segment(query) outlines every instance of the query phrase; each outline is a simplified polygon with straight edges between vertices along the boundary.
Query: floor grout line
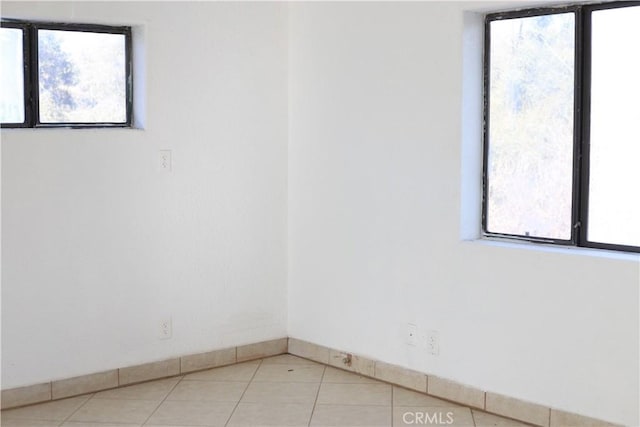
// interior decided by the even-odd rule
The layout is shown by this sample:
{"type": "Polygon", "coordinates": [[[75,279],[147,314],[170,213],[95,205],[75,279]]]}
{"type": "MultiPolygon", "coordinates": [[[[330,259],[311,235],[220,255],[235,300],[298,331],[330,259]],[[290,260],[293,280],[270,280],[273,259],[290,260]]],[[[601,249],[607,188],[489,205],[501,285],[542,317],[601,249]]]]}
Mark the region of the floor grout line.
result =
{"type": "Polygon", "coordinates": [[[310,425],[314,415],[319,395],[320,391],[322,387],[327,366],[325,364],[324,366],[322,376],[321,376],[318,388],[310,416],[308,424],[309,427],[310,425]]]}
{"type": "MultiPolygon", "coordinates": [[[[180,379],[174,385],[156,407],[146,419],[142,424],[142,426],[146,425],[151,418],[157,411],[162,404],[166,401],[168,397],[178,385],[179,384],[181,383],[185,376],[183,374],[180,379]]],[[[157,380],[155,381],[159,381],[161,380],[157,380]]]]}
{"type": "Polygon", "coordinates": [[[391,427],[393,427],[394,419],[394,388],[392,384],[391,387],[391,415],[390,413],[391,419],[391,424],[390,422],[391,427]]]}
{"type": "Polygon", "coordinates": [[[74,415],[83,407],[90,401],[95,397],[96,393],[92,393],[84,402],[69,415],[59,424],[60,426],[69,421],[72,416],[74,415]]]}
{"type": "MultiPolygon", "coordinates": [[[[369,383],[349,382],[350,378],[338,378],[335,383],[329,382],[330,376],[328,372],[328,368],[336,368],[325,364],[294,355],[294,357],[306,360],[313,362],[313,366],[319,365],[324,367],[318,381],[316,373],[312,376],[316,378],[314,381],[306,381],[302,380],[294,381],[275,381],[271,380],[263,381],[256,381],[257,375],[261,368],[269,366],[283,366],[291,370],[304,367],[305,365],[299,366],[291,361],[279,363],[277,360],[273,365],[264,362],[271,357],[266,357],[243,362],[257,362],[253,372],[248,380],[246,379],[239,381],[236,373],[232,374],[229,381],[246,383],[244,388],[223,425],[227,427],[231,424],[230,421],[238,411],[239,406],[247,392],[249,387],[254,383],[259,384],[265,383],[278,384],[317,384],[317,388],[309,417],[307,423],[303,425],[311,426],[317,409],[322,406],[319,402],[319,395],[324,385],[329,385],[333,384],[338,385],[360,385],[365,386],[369,383]]],[[[73,422],[72,418],[91,402],[102,400],[97,392],[93,392],[85,395],[86,399],[67,416],[62,420],[48,420],[54,425],[61,427],[66,423],[73,422]]],[[[190,380],[186,378],[185,374],[174,376],[177,380],[168,390],[163,398],[161,398],[150,414],[140,426],[145,426],[149,424],[150,420],[153,416],[165,402],[169,400],[168,398],[180,384],[189,382],[190,380]]],[[[409,389],[399,386],[374,378],[374,383],[378,384],[390,386],[390,426],[394,426],[394,413],[396,406],[400,409],[405,406],[409,407],[410,405],[394,405],[395,392],[395,388],[404,389],[420,394],[430,396],[426,393],[409,389]]],[[[467,405],[456,405],[465,408],[470,412],[471,426],[476,426],[482,421],[474,419],[484,413],[490,414],[487,410],[473,408],[467,405]]],[[[339,406],[348,408],[352,406],[373,407],[381,407],[387,405],[371,404],[356,404],[332,403],[331,406],[339,406]]],[[[342,372],[355,377],[361,377],[359,373],[337,368],[342,372]]],[[[509,417],[501,416],[497,414],[491,414],[499,418],[510,421],[509,417]]],[[[146,381],[147,384],[165,380],[165,378],[161,378],[153,381],[146,381]]],[[[90,421],[98,425],[110,422],[104,421],[90,421]]],[[[126,398],[122,400],[152,400],[146,399],[126,398]]],[[[228,381],[212,380],[198,380],[201,381],[226,382],[228,381]]],[[[199,401],[198,397],[203,397],[197,394],[194,399],[199,401]]],[[[518,420],[523,425],[529,425],[529,424],[518,420]]],[[[551,416],[551,411],[549,411],[549,419],[551,416]]],[[[115,414],[120,413],[116,409],[115,414]]],[[[239,365],[237,363],[229,366],[239,365]]],[[[50,402],[44,402],[41,404],[46,404],[50,402]]],[[[156,403],[155,398],[152,403],[156,403]]],[[[123,421],[117,421],[118,424],[123,421]]],[[[223,367],[211,368],[214,369],[223,367]]],[[[331,390],[324,390],[326,392],[331,390]]],[[[230,404],[227,408],[231,407],[230,404]]],[[[73,397],[67,398],[72,399],[73,397]]]]}
{"type": "MultiPolygon", "coordinates": [[[[474,411],[470,408],[472,422],[475,427],[477,427],[477,424],[475,420],[475,416],[474,411]]],[[[486,396],[485,399],[486,401],[486,396]]]]}
{"type": "MultiPolygon", "coordinates": [[[[253,374],[249,380],[246,387],[241,395],[224,425],[226,427],[235,413],[241,401],[249,387],[252,383],[258,371],[262,365],[263,363],[264,358],[261,358],[253,374]]],[[[250,361],[243,361],[245,362],[239,362],[241,363],[245,363],[250,361]]]]}

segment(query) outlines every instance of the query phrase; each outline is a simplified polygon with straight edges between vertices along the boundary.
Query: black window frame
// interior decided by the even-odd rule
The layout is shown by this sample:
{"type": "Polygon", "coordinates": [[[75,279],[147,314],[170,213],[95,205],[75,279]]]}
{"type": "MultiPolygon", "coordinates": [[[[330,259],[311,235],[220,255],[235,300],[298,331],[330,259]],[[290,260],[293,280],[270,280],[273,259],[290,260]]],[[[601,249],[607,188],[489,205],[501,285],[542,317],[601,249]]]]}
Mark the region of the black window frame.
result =
{"type": "Polygon", "coordinates": [[[591,16],[594,11],[617,8],[640,6],[640,1],[620,1],[604,3],[576,4],[553,7],[554,6],[490,13],[485,15],[484,32],[483,99],[483,153],[482,186],[482,233],[483,237],[567,246],[601,249],[629,252],[640,252],[640,246],[596,242],[587,240],[588,220],[589,176],[590,101],[591,77],[591,16]],[[567,240],[491,232],[487,228],[488,194],[488,175],[490,91],[490,46],[491,22],[509,19],[549,15],[562,13],[575,13],[574,53],[574,108],[572,206],[572,218],[571,237],[567,240]]]}
{"type": "Polygon", "coordinates": [[[31,95],[30,94],[30,84],[31,54],[29,32],[27,23],[15,21],[7,21],[3,20],[0,24],[2,28],[22,29],[23,68],[23,114],[24,120],[20,123],[2,123],[1,128],[22,128],[31,127],[30,124],[32,121],[32,112],[30,107],[29,109],[31,95]]]}
{"type": "Polygon", "coordinates": [[[14,28],[19,28],[23,30],[24,97],[25,119],[24,123],[2,123],[1,128],[131,128],[133,121],[133,81],[132,46],[132,31],[130,26],[114,26],[94,24],[48,22],[17,20],[2,18],[1,27],[14,28]],[[126,113],[125,122],[41,122],[39,116],[38,34],[38,30],[74,31],[79,32],[118,34],[125,36],[125,72],[126,84],[125,103],[126,113]]]}

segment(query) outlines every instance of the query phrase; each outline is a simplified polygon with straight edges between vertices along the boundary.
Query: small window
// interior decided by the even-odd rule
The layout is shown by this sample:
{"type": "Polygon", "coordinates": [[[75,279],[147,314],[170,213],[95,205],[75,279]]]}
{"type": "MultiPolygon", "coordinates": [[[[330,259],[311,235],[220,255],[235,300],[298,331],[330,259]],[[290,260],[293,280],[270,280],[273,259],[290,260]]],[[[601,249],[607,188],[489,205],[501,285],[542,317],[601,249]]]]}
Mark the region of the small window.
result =
{"type": "Polygon", "coordinates": [[[640,135],[638,124],[640,117],[640,28],[640,1],[527,10],[492,14],[486,17],[485,38],[485,113],[483,211],[483,231],[486,236],[520,239],[539,242],[640,252],[640,135]]]}
{"type": "Polygon", "coordinates": [[[6,22],[2,21],[2,90],[0,112],[3,127],[126,127],[131,125],[132,90],[131,85],[131,31],[129,27],[115,27],[91,25],[38,23],[34,22],[6,22]]]}
{"type": "Polygon", "coordinates": [[[27,63],[25,59],[27,45],[26,30],[21,25],[3,24],[0,33],[0,47],[1,51],[0,72],[0,119],[3,125],[10,124],[16,126],[24,126],[26,121],[25,100],[26,100],[25,69],[27,63]]]}

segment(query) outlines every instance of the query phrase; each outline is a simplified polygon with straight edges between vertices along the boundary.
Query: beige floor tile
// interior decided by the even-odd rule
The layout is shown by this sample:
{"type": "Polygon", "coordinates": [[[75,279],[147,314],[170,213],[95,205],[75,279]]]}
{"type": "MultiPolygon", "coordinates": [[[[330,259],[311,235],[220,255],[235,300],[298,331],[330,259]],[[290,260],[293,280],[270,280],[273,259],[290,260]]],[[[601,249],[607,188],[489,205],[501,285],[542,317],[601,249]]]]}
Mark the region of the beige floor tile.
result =
{"type": "Polygon", "coordinates": [[[393,426],[396,427],[421,425],[432,426],[441,426],[445,425],[453,427],[474,427],[474,421],[469,408],[465,407],[438,407],[416,406],[394,406],[393,411],[393,426]]]}
{"type": "Polygon", "coordinates": [[[283,354],[281,355],[265,358],[261,361],[263,365],[279,364],[292,365],[290,364],[303,365],[310,365],[323,366],[316,362],[296,356],[289,354],[283,354]]]}
{"type": "Polygon", "coordinates": [[[143,427],[193,427],[192,425],[180,424],[144,424],[143,427]]]}
{"type": "Polygon", "coordinates": [[[288,345],[288,353],[296,355],[322,363],[327,364],[329,363],[329,357],[330,349],[322,346],[293,338],[289,338],[288,345]]]}
{"type": "Polygon", "coordinates": [[[270,404],[240,403],[236,409],[228,424],[228,426],[296,426],[308,426],[313,408],[313,403],[301,404],[270,404]]]}
{"type": "Polygon", "coordinates": [[[206,401],[229,402],[238,402],[248,385],[248,382],[234,382],[192,381],[184,380],[179,383],[168,396],[166,400],[191,401],[206,401]]]}
{"type": "Polygon", "coordinates": [[[119,369],[119,384],[123,385],[141,382],[168,377],[176,376],[180,374],[180,358],[174,358],[161,361],[148,363],[119,369]]]}
{"type": "Polygon", "coordinates": [[[28,386],[4,390],[1,391],[0,406],[3,408],[9,408],[43,402],[51,400],[51,383],[47,382],[47,383],[36,384],[28,386]]]}
{"type": "Polygon", "coordinates": [[[407,388],[423,392],[427,392],[427,378],[426,374],[402,367],[381,362],[375,362],[375,378],[392,383],[401,385],[407,388]]]}
{"type": "Polygon", "coordinates": [[[140,424],[144,423],[157,407],[159,403],[158,401],[138,400],[110,399],[91,399],[77,411],[73,414],[69,421],[95,422],[102,423],[121,423],[140,424]]]}
{"type": "Polygon", "coordinates": [[[241,400],[244,403],[311,403],[315,401],[318,392],[319,384],[313,383],[266,383],[252,382],[247,389],[241,400]]]}
{"type": "Polygon", "coordinates": [[[450,407],[461,406],[454,403],[421,393],[406,389],[401,387],[393,386],[393,404],[400,406],[417,406],[440,407],[450,407]]]}
{"type": "Polygon", "coordinates": [[[550,417],[550,409],[544,406],[491,392],[486,392],[485,405],[485,410],[492,413],[498,414],[502,416],[525,421],[537,425],[549,427],[550,417]]]}
{"type": "Polygon", "coordinates": [[[180,381],[181,377],[175,377],[171,378],[144,383],[101,392],[95,394],[94,399],[117,399],[140,400],[163,400],[169,393],[174,386],[180,381]]]}
{"type": "Polygon", "coordinates": [[[150,425],[156,424],[161,425],[174,425],[201,426],[224,426],[236,406],[236,403],[230,402],[187,401],[164,401],[147,422],[150,425]]]}
{"type": "Polygon", "coordinates": [[[106,423],[84,422],[74,422],[70,421],[65,423],[60,427],[141,427],[143,424],[132,424],[126,423],[128,424],[118,423],[106,423]]]}
{"type": "Polygon", "coordinates": [[[472,412],[476,427],[527,427],[531,425],[517,421],[484,412],[478,410],[472,409],[472,412]]]}
{"type": "Polygon", "coordinates": [[[323,405],[319,404],[315,407],[310,426],[339,427],[346,426],[355,427],[359,426],[366,427],[391,426],[391,406],[385,406],[346,405],[323,405]]]}
{"type": "MultiPolygon", "coordinates": [[[[191,373],[185,376],[162,379],[83,396],[2,411],[2,427],[133,427],[254,426],[349,426],[356,427],[432,425],[492,427],[526,427],[531,425],[464,406],[431,396],[292,355],[286,354],[248,362],[191,373]]],[[[436,393],[466,398],[470,388],[445,380],[437,379],[431,385],[436,393]]],[[[552,420],[560,424],[567,420],[556,414],[552,414],[552,420]]],[[[577,423],[573,416],[571,426],[583,425],[577,423]]]]}
{"type": "Polygon", "coordinates": [[[255,382],[311,382],[316,383],[320,382],[325,368],[321,365],[316,366],[289,364],[276,364],[268,365],[263,364],[258,369],[253,380],[255,382]]]}
{"type": "Polygon", "coordinates": [[[3,427],[56,427],[60,426],[61,421],[54,421],[34,420],[12,419],[5,419],[3,418],[0,424],[3,427]]]}
{"type": "Polygon", "coordinates": [[[143,427],[194,427],[189,425],[183,424],[144,424],[143,427]]]}
{"type": "Polygon", "coordinates": [[[223,366],[232,364],[236,362],[236,347],[224,349],[184,356],[180,358],[180,369],[181,373],[191,372],[199,370],[223,366]]]}
{"type": "Polygon", "coordinates": [[[349,405],[372,405],[391,406],[392,400],[391,386],[387,384],[346,384],[324,383],[321,386],[317,401],[318,404],[349,405]]]}
{"type": "Polygon", "coordinates": [[[619,427],[619,425],[614,424],[588,417],[563,411],[552,409],[550,415],[550,423],[551,427],[619,427]]]}
{"type": "Polygon", "coordinates": [[[373,360],[360,356],[334,350],[330,350],[329,361],[329,365],[371,377],[375,377],[375,363],[373,360]]]}
{"type": "Polygon", "coordinates": [[[287,352],[288,338],[281,338],[278,339],[262,342],[240,346],[236,347],[236,358],[238,362],[262,358],[270,356],[284,354],[287,352]]]}
{"type": "Polygon", "coordinates": [[[483,409],[485,402],[485,392],[475,388],[449,380],[433,376],[429,376],[428,387],[428,394],[457,402],[472,407],[483,409]]]}
{"type": "Polygon", "coordinates": [[[197,372],[189,374],[184,377],[187,380],[233,381],[250,381],[253,377],[260,363],[259,361],[252,361],[234,365],[211,369],[205,371],[197,372]]]}
{"type": "Polygon", "coordinates": [[[25,407],[2,411],[2,421],[4,425],[5,420],[12,419],[54,420],[59,421],[63,421],[81,406],[88,401],[91,395],[85,395],[56,401],[39,404],[25,407]]]}
{"type": "Polygon", "coordinates": [[[380,381],[353,373],[344,370],[331,367],[326,367],[324,375],[322,381],[328,383],[380,383],[380,381]]]}
{"type": "Polygon", "coordinates": [[[118,385],[118,369],[86,375],[52,382],[52,399],[57,399],[84,394],[117,387],[118,385]]]}

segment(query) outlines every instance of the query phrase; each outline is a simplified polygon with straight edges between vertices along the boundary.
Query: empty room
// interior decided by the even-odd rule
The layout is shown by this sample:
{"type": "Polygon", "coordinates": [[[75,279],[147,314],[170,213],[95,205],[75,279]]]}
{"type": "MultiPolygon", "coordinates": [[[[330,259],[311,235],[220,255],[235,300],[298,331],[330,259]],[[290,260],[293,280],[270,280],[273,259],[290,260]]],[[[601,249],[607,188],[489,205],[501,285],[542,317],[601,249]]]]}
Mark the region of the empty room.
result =
{"type": "Polygon", "coordinates": [[[4,1],[0,4],[1,232],[1,427],[384,426],[640,427],[640,103],[640,2],[443,1],[426,2],[4,1]]]}

